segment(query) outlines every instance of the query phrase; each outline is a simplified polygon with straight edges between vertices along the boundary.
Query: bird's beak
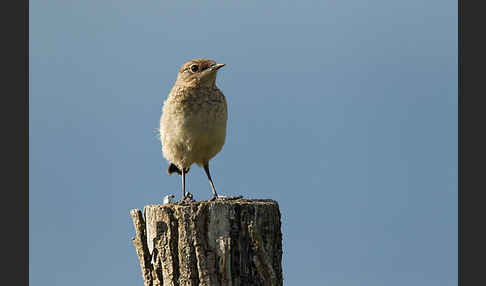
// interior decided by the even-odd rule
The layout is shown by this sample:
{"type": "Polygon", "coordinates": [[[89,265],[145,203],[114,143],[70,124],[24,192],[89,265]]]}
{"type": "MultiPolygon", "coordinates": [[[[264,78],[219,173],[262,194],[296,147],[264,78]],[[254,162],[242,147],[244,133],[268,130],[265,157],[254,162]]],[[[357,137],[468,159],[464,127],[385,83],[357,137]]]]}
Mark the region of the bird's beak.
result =
{"type": "Polygon", "coordinates": [[[222,67],[226,65],[224,64],[217,64],[215,65],[214,65],[210,68],[214,71],[215,71],[221,68],[222,67]]]}
{"type": "Polygon", "coordinates": [[[215,81],[217,71],[222,67],[226,65],[224,64],[215,64],[204,70],[200,73],[198,73],[196,74],[199,79],[203,81],[209,80],[213,82],[215,81]]]}

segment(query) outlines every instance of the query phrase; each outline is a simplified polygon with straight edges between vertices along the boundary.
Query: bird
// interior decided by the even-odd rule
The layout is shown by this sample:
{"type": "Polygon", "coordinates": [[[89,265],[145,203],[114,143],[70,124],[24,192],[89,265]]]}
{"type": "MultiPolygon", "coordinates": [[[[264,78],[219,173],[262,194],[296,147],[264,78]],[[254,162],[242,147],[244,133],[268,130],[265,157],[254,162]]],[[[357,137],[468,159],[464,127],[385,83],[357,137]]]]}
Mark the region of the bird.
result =
{"type": "Polygon", "coordinates": [[[176,80],[163,104],[159,130],[162,147],[162,154],[168,162],[168,175],[176,173],[182,177],[182,202],[186,198],[185,183],[186,175],[194,163],[205,170],[212,192],[212,200],[219,198],[209,171],[209,161],[221,151],[226,139],[226,128],[228,116],[227,100],[223,93],[216,85],[216,77],[218,70],[226,65],[206,58],[197,58],[185,62],[179,69],[176,80]]]}

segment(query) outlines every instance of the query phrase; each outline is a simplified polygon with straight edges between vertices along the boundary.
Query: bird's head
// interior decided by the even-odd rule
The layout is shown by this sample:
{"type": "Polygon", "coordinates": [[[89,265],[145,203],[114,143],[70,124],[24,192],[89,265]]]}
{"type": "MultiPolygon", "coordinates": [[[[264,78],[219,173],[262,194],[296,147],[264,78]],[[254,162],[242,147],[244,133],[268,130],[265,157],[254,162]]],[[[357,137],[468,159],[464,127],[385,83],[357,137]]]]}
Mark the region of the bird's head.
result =
{"type": "Polygon", "coordinates": [[[216,74],[219,69],[226,64],[217,64],[215,61],[203,58],[196,58],[198,59],[191,60],[183,64],[179,70],[177,78],[176,84],[188,85],[198,87],[202,86],[213,87],[215,86],[216,74]]]}

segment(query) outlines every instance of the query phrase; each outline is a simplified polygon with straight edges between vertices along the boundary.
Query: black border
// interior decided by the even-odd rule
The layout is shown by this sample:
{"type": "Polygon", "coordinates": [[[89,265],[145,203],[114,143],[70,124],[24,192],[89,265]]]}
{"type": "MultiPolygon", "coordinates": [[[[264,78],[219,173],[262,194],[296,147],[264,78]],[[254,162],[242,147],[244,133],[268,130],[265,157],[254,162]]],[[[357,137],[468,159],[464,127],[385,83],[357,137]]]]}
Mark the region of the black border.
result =
{"type": "Polygon", "coordinates": [[[1,75],[2,100],[0,117],[3,129],[2,136],[2,178],[3,188],[1,193],[2,211],[2,224],[1,228],[2,246],[2,285],[29,285],[29,242],[28,237],[29,199],[28,169],[29,149],[28,140],[29,134],[28,123],[29,119],[28,114],[29,107],[28,103],[29,81],[29,0],[22,1],[2,1],[0,5],[0,17],[2,33],[1,49],[2,55],[1,75]]]}
{"type": "Polygon", "coordinates": [[[458,78],[459,82],[458,89],[459,141],[458,208],[458,221],[459,225],[458,250],[458,275],[459,285],[486,285],[486,278],[484,274],[486,251],[486,235],[484,218],[486,218],[484,194],[486,190],[486,185],[483,179],[486,169],[483,164],[486,160],[485,151],[486,146],[485,117],[485,101],[486,91],[484,87],[486,72],[485,54],[486,50],[484,33],[485,21],[484,13],[479,1],[466,1],[458,0],[458,26],[459,30],[458,41],[458,78]]]}

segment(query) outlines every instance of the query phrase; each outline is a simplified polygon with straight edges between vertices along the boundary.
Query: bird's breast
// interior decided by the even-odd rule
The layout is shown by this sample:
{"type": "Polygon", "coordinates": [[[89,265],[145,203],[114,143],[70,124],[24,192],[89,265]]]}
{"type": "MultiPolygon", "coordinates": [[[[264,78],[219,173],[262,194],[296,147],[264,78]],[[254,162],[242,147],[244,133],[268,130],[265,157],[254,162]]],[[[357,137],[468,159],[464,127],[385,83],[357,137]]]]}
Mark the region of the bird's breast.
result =
{"type": "Polygon", "coordinates": [[[174,89],[164,103],[160,124],[161,138],[164,154],[170,157],[178,156],[189,157],[187,160],[192,161],[205,160],[215,155],[221,149],[224,144],[226,132],[227,112],[227,108],[226,101],[223,94],[218,90],[189,91],[181,89],[174,89]]]}

